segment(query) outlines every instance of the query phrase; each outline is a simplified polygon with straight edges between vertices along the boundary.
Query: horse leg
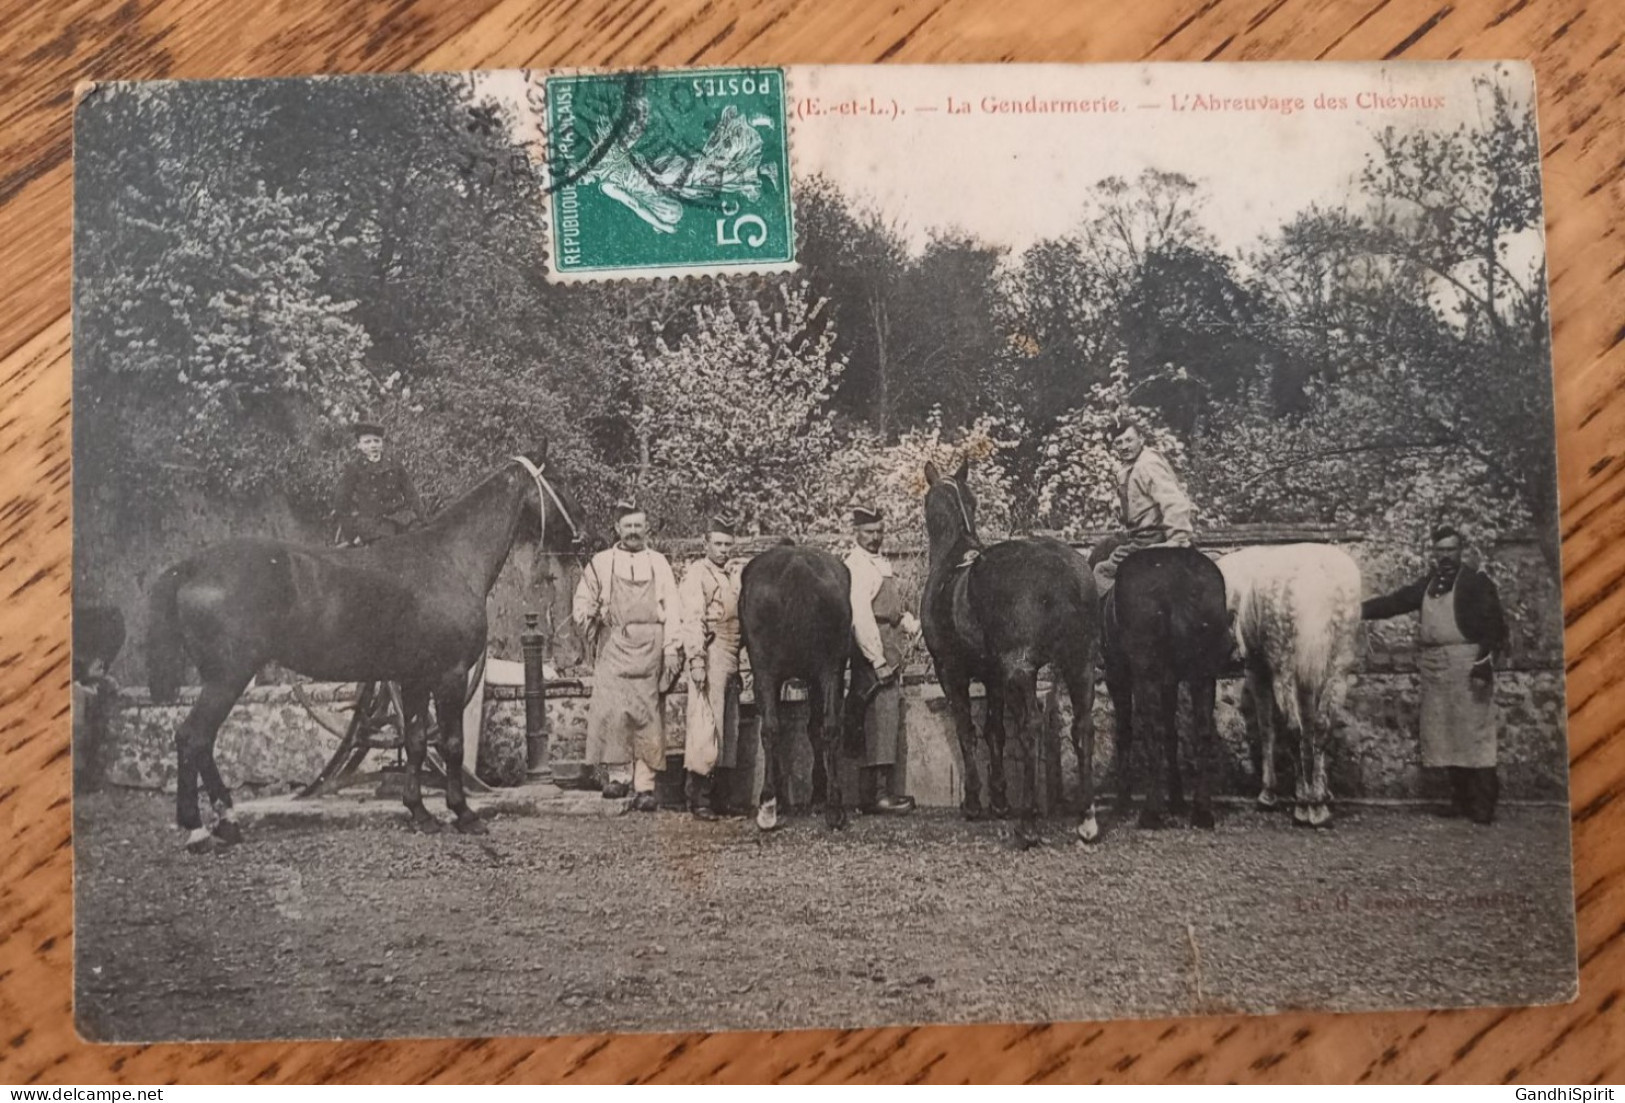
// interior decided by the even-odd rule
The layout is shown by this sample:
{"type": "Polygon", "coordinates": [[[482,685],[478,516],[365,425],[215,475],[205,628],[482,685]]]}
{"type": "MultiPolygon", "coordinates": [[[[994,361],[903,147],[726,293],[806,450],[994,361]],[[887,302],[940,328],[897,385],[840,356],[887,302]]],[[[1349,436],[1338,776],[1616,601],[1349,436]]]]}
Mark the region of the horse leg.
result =
{"type": "Polygon", "coordinates": [[[1100,834],[1096,814],[1093,776],[1094,736],[1093,706],[1095,691],[1093,663],[1087,655],[1083,660],[1069,663],[1064,673],[1074,713],[1070,733],[1077,760],[1080,788],[1080,821],[1077,828],[1078,837],[1087,844],[1096,841],[1100,834]]]}
{"type": "Polygon", "coordinates": [[[826,785],[823,803],[826,826],[833,830],[845,829],[848,821],[840,785],[839,735],[830,728],[840,714],[840,699],[841,673],[838,669],[824,673],[810,689],[811,721],[810,731],[814,736],[815,763],[823,769],[826,785]]]}
{"type": "Polygon", "coordinates": [[[1145,727],[1145,747],[1149,761],[1147,775],[1149,779],[1145,803],[1140,815],[1139,826],[1143,829],[1159,829],[1165,826],[1167,794],[1166,787],[1159,783],[1163,764],[1157,760],[1166,752],[1167,741],[1164,737],[1163,726],[1176,723],[1177,683],[1162,683],[1137,675],[1134,690],[1135,706],[1140,721],[1145,727]]]}
{"type": "Polygon", "coordinates": [[[459,666],[441,680],[434,693],[436,715],[440,731],[442,753],[446,769],[446,801],[448,809],[453,815],[455,829],[464,834],[487,834],[486,825],[467,804],[463,777],[464,765],[463,718],[467,695],[468,668],[459,666]]]}
{"type": "Polygon", "coordinates": [[[828,806],[830,771],[827,767],[818,733],[828,725],[827,713],[822,711],[822,692],[816,685],[808,684],[808,734],[813,752],[811,761],[809,811],[828,806]]]}
{"type": "Polygon", "coordinates": [[[421,794],[420,774],[427,755],[426,709],[430,691],[426,687],[416,684],[402,686],[403,736],[406,748],[407,770],[402,800],[409,813],[409,825],[412,830],[428,833],[438,832],[442,825],[424,806],[421,794]]]}
{"type": "Polygon", "coordinates": [[[242,842],[242,833],[232,814],[233,804],[229,788],[225,784],[220,774],[214,753],[218,729],[205,741],[198,765],[200,779],[210,800],[217,818],[210,832],[225,845],[234,845],[242,842]]]}
{"type": "Polygon", "coordinates": [[[943,688],[963,760],[963,777],[964,789],[961,806],[965,819],[980,820],[983,814],[980,797],[981,783],[976,759],[975,730],[971,714],[969,673],[958,665],[939,670],[939,681],[943,688]]]}
{"type": "Polygon", "coordinates": [[[781,786],[779,735],[780,726],[779,705],[780,681],[764,671],[755,675],[755,695],[760,717],[760,741],[763,759],[763,782],[756,820],[759,829],[770,832],[779,826],[778,808],[779,790],[781,786]]]}
{"type": "Polygon", "coordinates": [[[1317,709],[1313,696],[1313,688],[1300,682],[1299,709],[1304,731],[1304,743],[1310,750],[1313,764],[1305,767],[1310,776],[1309,801],[1307,816],[1309,825],[1317,828],[1329,826],[1332,818],[1328,803],[1329,799],[1326,774],[1327,766],[1328,718],[1317,709]]]}
{"type": "MultiPolygon", "coordinates": [[[[209,774],[224,795],[229,809],[229,793],[220,779],[212,758],[212,746],[219,728],[253,676],[250,674],[218,678],[206,678],[198,699],[176,733],[177,767],[177,823],[188,832],[186,850],[195,853],[207,851],[214,846],[214,835],[203,827],[198,801],[200,779],[211,788],[211,798],[218,800],[211,783],[204,775],[204,763],[208,762],[209,774]]],[[[221,835],[221,841],[236,841],[221,835]]]]}
{"type": "Polygon", "coordinates": [[[1038,704],[1036,696],[1036,671],[1017,669],[1005,675],[1003,680],[1008,701],[1010,705],[1016,738],[1024,760],[1024,794],[1016,831],[1017,846],[1025,848],[1039,841],[1040,835],[1037,811],[1040,797],[1038,790],[1038,759],[1040,752],[1040,740],[1035,729],[1038,724],[1038,704]]]}
{"type": "Polygon", "coordinates": [[[1042,718],[1041,739],[1043,748],[1042,773],[1046,802],[1043,810],[1046,818],[1061,809],[1064,803],[1064,789],[1060,750],[1060,684],[1063,679],[1060,668],[1057,664],[1051,668],[1052,686],[1039,712],[1042,718]]]}
{"type": "Polygon", "coordinates": [[[1290,673],[1276,674],[1274,681],[1274,700],[1281,713],[1281,720],[1289,734],[1297,737],[1297,755],[1293,819],[1296,826],[1309,826],[1313,770],[1314,766],[1311,733],[1300,705],[1300,693],[1298,679],[1290,673]]]}
{"type": "Polygon", "coordinates": [[[1215,716],[1217,682],[1212,678],[1201,678],[1189,683],[1190,701],[1193,713],[1193,733],[1195,737],[1196,767],[1196,787],[1191,822],[1197,828],[1213,829],[1215,825],[1212,795],[1213,777],[1216,767],[1217,734],[1215,716]]]}
{"type": "Polygon", "coordinates": [[[1005,694],[1001,676],[988,677],[984,676],[986,711],[984,727],[984,740],[989,752],[989,813],[997,819],[1008,818],[1010,811],[1008,800],[1004,756],[1006,741],[1004,714],[1005,694]]]}
{"type": "MultiPolygon", "coordinates": [[[[1178,688],[1176,684],[1169,691],[1171,698],[1169,717],[1162,733],[1165,743],[1165,764],[1170,814],[1183,815],[1187,809],[1180,763],[1180,745],[1178,715],[1178,688]]],[[[1188,697],[1194,711],[1195,705],[1195,693],[1193,688],[1188,697]]]]}
{"type": "MultiPolygon", "coordinates": [[[[845,717],[840,712],[839,695],[828,692],[828,682],[833,676],[838,687],[843,672],[837,670],[833,674],[828,673],[807,682],[808,722],[808,737],[812,748],[810,797],[807,810],[810,814],[822,806],[828,819],[831,784],[838,769],[838,755],[826,755],[820,737],[835,750],[839,750],[845,717]]],[[[785,758],[787,775],[794,773],[788,754],[785,758]]],[[[785,785],[788,795],[788,776],[785,785]]]]}
{"type": "Polygon", "coordinates": [[[1106,671],[1107,688],[1113,707],[1115,772],[1116,776],[1116,810],[1118,815],[1125,817],[1132,811],[1133,766],[1132,762],[1135,724],[1134,711],[1135,692],[1129,672],[1108,660],[1106,671]]]}
{"type": "Polygon", "coordinates": [[[1275,760],[1277,738],[1272,680],[1267,669],[1249,663],[1246,670],[1246,690],[1253,703],[1253,713],[1259,730],[1261,755],[1260,764],[1261,788],[1257,801],[1258,807],[1264,810],[1274,810],[1277,806],[1277,778],[1275,760]]]}

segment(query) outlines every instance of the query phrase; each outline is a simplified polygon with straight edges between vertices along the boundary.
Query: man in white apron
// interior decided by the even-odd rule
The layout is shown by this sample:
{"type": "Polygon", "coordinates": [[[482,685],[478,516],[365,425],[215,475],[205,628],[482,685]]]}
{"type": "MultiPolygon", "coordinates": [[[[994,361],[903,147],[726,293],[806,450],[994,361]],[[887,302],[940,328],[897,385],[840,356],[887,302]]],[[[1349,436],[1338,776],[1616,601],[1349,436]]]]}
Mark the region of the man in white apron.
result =
{"type": "Polygon", "coordinates": [[[699,820],[714,820],[731,809],[728,797],[732,787],[732,770],[737,766],[741,634],[738,613],[739,583],[726,569],[735,543],[734,527],[726,518],[711,518],[705,538],[705,555],[688,566],[679,590],[682,613],[682,644],[689,675],[684,759],[687,776],[686,795],[690,812],[699,820]]]}
{"type": "Polygon", "coordinates": [[[1493,822],[1498,795],[1496,718],[1493,693],[1494,659],[1507,648],[1508,633],[1496,586],[1485,574],[1461,563],[1462,538],[1456,529],[1443,525],[1432,533],[1433,570],[1429,575],[1389,595],[1373,598],[1362,604],[1363,619],[1382,619],[1413,612],[1419,613],[1418,654],[1421,759],[1424,767],[1447,770],[1453,797],[1444,815],[1465,816],[1485,826],[1493,822]]]}
{"type": "Polygon", "coordinates": [[[666,557],[647,547],[647,517],[641,509],[624,501],[615,507],[618,543],[594,556],[582,576],[573,601],[573,621],[587,629],[594,642],[593,690],[589,706],[586,763],[606,767],[605,799],[633,797],[632,810],[655,812],[655,776],[666,764],[662,696],[674,685],[679,672],[681,641],[680,608],[673,574],[666,557]]]}

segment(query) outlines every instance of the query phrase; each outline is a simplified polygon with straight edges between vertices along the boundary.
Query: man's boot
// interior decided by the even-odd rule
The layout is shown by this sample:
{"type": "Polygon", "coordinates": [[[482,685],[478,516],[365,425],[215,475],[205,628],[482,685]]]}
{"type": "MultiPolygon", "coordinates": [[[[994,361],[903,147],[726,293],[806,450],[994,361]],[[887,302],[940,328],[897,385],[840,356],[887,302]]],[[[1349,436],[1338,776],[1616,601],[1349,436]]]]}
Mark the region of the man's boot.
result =
{"type": "Polygon", "coordinates": [[[737,779],[734,768],[716,767],[711,777],[710,798],[710,809],[720,818],[739,818],[749,814],[749,810],[741,806],[732,799],[737,779]]]}
{"type": "Polygon", "coordinates": [[[1469,771],[1459,767],[1446,767],[1450,794],[1449,801],[1445,807],[1436,811],[1435,815],[1441,818],[1462,818],[1467,816],[1470,799],[1469,785],[1470,781],[1469,771]]]}
{"type": "Polygon", "coordinates": [[[696,819],[709,822],[719,818],[713,808],[712,776],[699,774],[689,771],[687,775],[685,788],[689,813],[696,819]]]}
{"type": "Polygon", "coordinates": [[[1470,807],[1470,816],[1474,823],[1481,825],[1489,825],[1494,822],[1496,805],[1498,800],[1499,784],[1497,767],[1468,770],[1472,785],[1472,797],[1470,807]]]}
{"type": "Polygon", "coordinates": [[[915,802],[912,797],[894,794],[892,787],[893,779],[893,766],[878,766],[872,768],[875,797],[873,802],[865,811],[878,814],[905,814],[914,810],[915,802]]]}

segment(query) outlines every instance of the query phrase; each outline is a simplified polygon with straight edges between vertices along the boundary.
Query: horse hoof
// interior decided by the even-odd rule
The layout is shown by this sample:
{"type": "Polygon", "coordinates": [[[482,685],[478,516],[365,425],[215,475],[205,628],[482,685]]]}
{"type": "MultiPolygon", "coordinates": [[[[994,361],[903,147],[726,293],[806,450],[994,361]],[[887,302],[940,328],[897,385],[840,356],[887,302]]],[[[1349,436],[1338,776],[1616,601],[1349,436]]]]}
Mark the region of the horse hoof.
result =
{"type": "Polygon", "coordinates": [[[823,808],[826,827],[831,830],[844,830],[848,825],[848,818],[844,807],[827,805],[823,808]]]}
{"type": "Polygon", "coordinates": [[[1279,803],[1274,793],[1266,790],[1267,791],[1261,791],[1256,801],[1256,807],[1261,811],[1268,812],[1272,812],[1278,809],[1279,803]]]}
{"type": "Polygon", "coordinates": [[[756,822],[759,829],[763,831],[774,831],[779,825],[777,801],[769,801],[759,807],[756,814],[756,822]]]}
{"type": "Polygon", "coordinates": [[[1014,835],[1014,842],[1017,849],[1024,851],[1032,848],[1042,842],[1042,834],[1035,825],[1030,826],[1022,825],[1017,828],[1014,835]]]}
{"type": "Polygon", "coordinates": [[[410,830],[416,833],[427,834],[438,834],[444,829],[440,821],[431,815],[411,816],[408,826],[410,830]]]}
{"type": "Polygon", "coordinates": [[[1098,841],[1100,834],[1099,826],[1094,816],[1089,816],[1079,823],[1076,832],[1079,840],[1087,844],[1092,844],[1098,841]]]}
{"type": "Polygon", "coordinates": [[[1332,814],[1327,804],[1318,804],[1311,806],[1308,816],[1309,825],[1316,828],[1328,828],[1332,826],[1332,814]]]}
{"type": "Polygon", "coordinates": [[[220,843],[227,846],[240,844],[244,839],[240,827],[232,820],[222,819],[216,823],[211,832],[214,838],[218,839],[220,843]]]}
{"type": "Polygon", "coordinates": [[[210,853],[216,850],[222,845],[218,839],[206,829],[200,827],[190,832],[184,846],[187,853],[197,855],[210,853]]]}
{"type": "Polygon", "coordinates": [[[1312,825],[1310,812],[1307,806],[1302,804],[1298,804],[1293,807],[1292,813],[1294,825],[1298,827],[1308,827],[1312,825]]]}
{"type": "Polygon", "coordinates": [[[1212,830],[1216,828],[1215,816],[1211,808],[1197,807],[1193,812],[1191,818],[1192,826],[1199,829],[1212,830]]]}
{"type": "Polygon", "coordinates": [[[992,818],[1002,820],[1010,818],[1011,811],[1008,805],[1002,802],[995,802],[990,807],[989,814],[992,818]]]}
{"type": "Polygon", "coordinates": [[[986,818],[986,813],[979,803],[962,804],[962,814],[964,819],[971,822],[977,822],[986,818]]]}
{"type": "Polygon", "coordinates": [[[1160,830],[1166,827],[1165,819],[1162,813],[1148,810],[1141,810],[1138,826],[1143,830],[1160,830]]]}
{"type": "Polygon", "coordinates": [[[484,835],[489,833],[487,825],[478,816],[471,813],[466,817],[459,817],[454,823],[454,827],[459,833],[467,835],[484,835]]]}

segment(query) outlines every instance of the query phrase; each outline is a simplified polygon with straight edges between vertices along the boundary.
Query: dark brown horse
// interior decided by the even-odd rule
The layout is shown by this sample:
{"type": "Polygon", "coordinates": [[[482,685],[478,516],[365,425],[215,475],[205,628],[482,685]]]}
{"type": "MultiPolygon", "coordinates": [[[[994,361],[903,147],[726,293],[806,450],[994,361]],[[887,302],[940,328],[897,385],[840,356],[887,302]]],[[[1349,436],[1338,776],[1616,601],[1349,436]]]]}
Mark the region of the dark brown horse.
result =
{"type": "Polygon", "coordinates": [[[853,643],[849,571],[835,556],[818,548],[786,545],[768,549],[749,561],[742,574],[739,612],[743,642],[749,656],[756,704],[760,714],[764,780],[757,816],[758,827],[770,831],[778,825],[779,797],[789,803],[789,756],[781,745],[780,693],[787,680],[800,679],[808,682],[808,732],[814,753],[814,804],[823,778],[825,821],[830,828],[843,828],[847,820],[840,788],[835,730],[842,714],[844,669],[853,643]]]}
{"type": "Polygon", "coordinates": [[[975,530],[976,501],[967,483],[966,463],[949,479],[928,462],[925,513],[930,559],[922,606],[924,636],[952,714],[966,769],[963,813],[974,820],[982,815],[970,701],[970,681],[981,680],[988,696],[984,735],[990,759],[989,794],[992,814],[1008,815],[1004,762],[1004,714],[1008,710],[1025,757],[1025,801],[1017,831],[1017,842],[1025,846],[1037,840],[1038,672],[1050,663],[1068,689],[1074,711],[1071,736],[1078,759],[1081,790],[1080,839],[1093,842],[1098,836],[1092,775],[1094,676],[1099,610],[1094,580],[1082,556],[1063,542],[1039,537],[1009,540],[984,548],[975,530]]]}
{"type": "Polygon", "coordinates": [[[322,548],[258,539],[233,540],[207,548],[160,575],[149,600],[148,673],[154,699],[174,700],[189,656],[203,681],[200,695],[177,733],[178,823],[190,832],[187,848],[200,851],[212,845],[197,804],[200,781],[219,817],[211,835],[222,842],[237,842],[241,833],[230,818],[231,798],[213,757],[217,731],[257,671],[271,660],[315,679],[344,682],[400,682],[405,709],[408,770],[404,800],[416,830],[438,830],[441,824],[423,806],[418,774],[427,753],[426,710],[433,697],[447,769],[446,801],[459,830],[477,834],[484,829],[464,797],[462,720],[468,673],[487,643],[486,599],[516,540],[538,541],[546,550],[579,552],[584,534],[575,505],[543,475],[544,449],[505,464],[421,528],[362,547],[322,548]]]}
{"type": "MultiPolygon", "coordinates": [[[[1191,813],[1194,826],[1214,827],[1211,794],[1217,739],[1214,713],[1217,681],[1230,660],[1231,642],[1224,576],[1212,560],[1194,548],[1153,546],[1124,558],[1104,604],[1102,647],[1108,692],[1112,698],[1116,733],[1117,807],[1125,816],[1132,806],[1134,743],[1141,734],[1151,766],[1140,827],[1162,828],[1167,799],[1171,798],[1176,812],[1183,811],[1184,801],[1180,779],[1177,703],[1180,684],[1187,686],[1193,716],[1198,788],[1191,813]],[[1158,784],[1158,773],[1165,773],[1168,786],[1158,784]]],[[[1120,541],[1112,538],[1094,547],[1089,558],[1091,566],[1107,558],[1120,541]]]]}

